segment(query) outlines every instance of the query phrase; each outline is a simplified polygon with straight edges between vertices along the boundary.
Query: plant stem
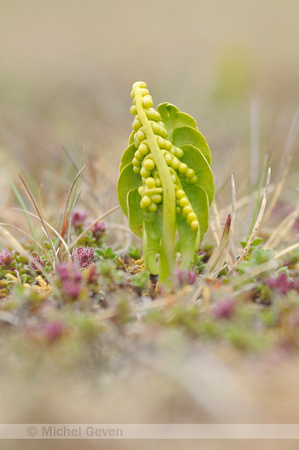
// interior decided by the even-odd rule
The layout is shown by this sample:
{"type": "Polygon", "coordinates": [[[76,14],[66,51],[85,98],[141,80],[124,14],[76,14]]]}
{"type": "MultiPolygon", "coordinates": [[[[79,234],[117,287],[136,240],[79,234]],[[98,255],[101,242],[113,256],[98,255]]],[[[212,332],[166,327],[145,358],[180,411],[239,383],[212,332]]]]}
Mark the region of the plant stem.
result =
{"type": "Polygon", "coordinates": [[[159,263],[160,272],[159,277],[160,282],[165,283],[171,274],[175,266],[175,247],[176,225],[176,215],[175,192],[174,184],[168,167],[157,141],[157,137],[154,133],[150,122],[143,108],[142,98],[142,94],[139,88],[135,88],[135,95],[137,112],[145,133],[146,134],[147,144],[153,157],[160,177],[163,190],[163,205],[162,228],[162,234],[161,249],[159,263]]]}

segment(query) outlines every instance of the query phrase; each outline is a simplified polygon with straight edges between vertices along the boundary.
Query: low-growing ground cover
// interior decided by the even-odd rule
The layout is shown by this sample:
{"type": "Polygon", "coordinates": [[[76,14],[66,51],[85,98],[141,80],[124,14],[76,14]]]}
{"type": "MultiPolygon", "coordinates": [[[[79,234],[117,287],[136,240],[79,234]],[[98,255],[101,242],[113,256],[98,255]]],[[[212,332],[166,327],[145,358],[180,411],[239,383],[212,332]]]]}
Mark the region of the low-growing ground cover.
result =
{"type": "MultiPolygon", "coordinates": [[[[128,420],[174,421],[211,420],[236,420],[241,411],[243,420],[252,419],[243,388],[241,393],[238,383],[244,375],[249,377],[249,389],[257,390],[254,379],[261,372],[275,371],[278,364],[297,364],[299,340],[299,250],[298,203],[282,201],[284,186],[296,192],[296,182],[289,186],[288,176],[292,146],[288,145],[278,180],[272,183],[266,160],[256,186],[251,186],[239,197],[233,176],[227,176],[223,185],[217,188],[211,212],[210,228],[198,248],[190,268],[174,267],[167,285],[161,284],[157,275],[149,273],[144,262],[141,238],[134,237],[119,210],[116,198],[116,185],[107,202],[105,194],[96,200],[89,178],[85,176],[86,152],[84,148],[79,164],[65,151],[64,169],[69,171],[75,167],[72,181],[46,192],[36,186],[34,178],[23,174],[13,179],[7,164],[3,178],[10,202],[19,202],[19,210],[5,205],[0,226],[1,237],[0,266],[0,306],[2,367],[1,378],[7,385],[6,400],[10,404],[9,417],[21,421],[25,410],[30,420],[66,420],[76,399],[94,420],[121,421],[122,414],[128,414],[128,420]],[[235,415],[223,410],[223,402],[236,401],[235,415]],[[228,392],[213,392],[222,383],[228,383],[228,392]],[[241,236],[242,221],[247,221],[248,236],[241,236]],[[23,395],[27,406],[18,410],[18,398],[23,395]],[[40,399],[49,404],[41,414],[39,406],[40,399]],[[129,398],[133,397],[134,383],[137,393],[130,410],[129,398]],[[45,390],[48,385],[55,393],[52,398],[45,390]],[[209,401],[203,395],[201,386],[210,394],[209,401]],[[114,389],[119,398],[110,404],[114,389]],[[151,386],[153,400],[145,392],[151,386]],[[98,200],[98,209],[89,207],[98,200]],[[127,382],[130,395],[125,395],[127,382]],[[61,398],[64,404],[59,412],[60,404],[61,398]]],[[[77,410],[73,420],[84,420],[82,410],[77,410]]],[[[289,136],[289,143],[294,138],[297,115],[289,136]]],[[[252,406],[259,412],[258,402],[252,406]]]]}

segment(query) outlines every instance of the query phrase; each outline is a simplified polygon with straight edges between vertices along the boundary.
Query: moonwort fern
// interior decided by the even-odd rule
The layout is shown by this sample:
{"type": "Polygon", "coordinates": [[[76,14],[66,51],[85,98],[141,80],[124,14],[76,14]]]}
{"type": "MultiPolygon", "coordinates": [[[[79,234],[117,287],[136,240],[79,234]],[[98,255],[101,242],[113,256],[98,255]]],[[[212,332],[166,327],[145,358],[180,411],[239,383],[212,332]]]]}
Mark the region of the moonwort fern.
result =
{"type": "Polygon", "coordinates": [[[129,226],[135,234],[143,239],[143,250],[145,263],[150,273],[158,275],[161,283],[166,283],[176,265],[177,253],[181,254],[181,268],[186,269],[190,267],[195,253],[208,227],[209,207],[214,197],[214,186],[213,175],[210,167],[211,161],[210,151],[206,140],[198,130],[195,120],[189,115],[178,110],[174,105],[167,103],[160,104],[157,109],[153,109],[153,102],[145,82],[136,82],[133,86],[131,94],[134,104],[129,111],[135,116],[132,126],[133,130],[129,139],[129,145],[123,154],[120,167],[120,173],[117,187],[119,202],[122,210],[129,220],[129,226]]]}

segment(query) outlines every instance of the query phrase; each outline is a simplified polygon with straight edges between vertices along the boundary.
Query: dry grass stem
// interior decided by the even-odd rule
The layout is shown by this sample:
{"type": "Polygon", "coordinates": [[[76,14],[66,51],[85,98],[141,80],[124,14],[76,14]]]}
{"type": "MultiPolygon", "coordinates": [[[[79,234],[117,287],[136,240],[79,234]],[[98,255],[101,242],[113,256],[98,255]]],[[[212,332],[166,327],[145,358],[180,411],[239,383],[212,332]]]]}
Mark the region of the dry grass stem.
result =
{"type": "Polygon", "coordinates": [[[216,278],[218,274],[222,269],[225,262],[227,258],[230,248],[234,232],[236,213],[236,192],[234,178],[232,174],[231,178],[232,194],[232,208],[231,213],[228,217],[222,236],[219,246],[216,252],[212,256],[209,261],[205,269],[204,274],[210,274],[212,272],[211,278],[216,278]]]}
{"type": "MultiPolygon", "coordinates": [[[[64,246],[69,256],[70,253],[67,244],[58,231],[50,224],[46,221],[44,219],[42,223],[46,224],[48,228],[50,228],[56,236],[60,239],[64,246]]],[[[33,213],[17,208],[15,208],[16,210],[29,215],[41,221],[40,217],[37,215],[33,213]]],[[[48,236],[44,227],[41,228],[43,228],[46,234],[47,238],[48,236]]],[[[55,252],[54,252],[55,254],[57,253],[55,252]]]]}
{"type": "MultiPolygon", "coordinates": [[[[0,223],[0,226],[4,227],[8,227],[13,229],[17,231],[25,236],[30,240],[34,240],[33,241],[44,254],[46,257],[51,266],[53,267],[53,265],[50,257],[46,251],[39,242],[33,239],[32,236],[21,229],[13,225],[8,224],[4,223],[0,223]]],[[[36,217],[38,218],[37,215],[36,217]]]]}
{"type": "Polygon", "coordinates": [[[264,247],[265,249],[270,248],[274,248],[279,245],[282,240],[287,234],[293,226],[299,213],[299,205],[297,205],[293,212],[289,215],[281,222],[279,226],[275,228],[270,236],[266,242],[264,247]]]}
{"type": "Polygon", "coordinates": [[[51,247],[55,261],[56,265],[58,262],[57,256],[56,254],[53,243],[48,232],[45,222],[36,203],[32,194],[25,181],[22,176],[22,175],[18,174],[33,204],[35,209],[36,209],[38,215],[45,231],[51,247]]]}
{"type": "Polygon", "coordinates": [[[271,173],[271,169],[269,168],[268,170],[266,183],[265,190],[260,210],[252,232],[243,252],[232,268],[230,270],[227,275],[227,277],[230,277],[234,271],[238,268],[244,259],[247,255],[256,236],[260,226],[262,220],[266,205],[269,189],[270,179],[271,173]]]}

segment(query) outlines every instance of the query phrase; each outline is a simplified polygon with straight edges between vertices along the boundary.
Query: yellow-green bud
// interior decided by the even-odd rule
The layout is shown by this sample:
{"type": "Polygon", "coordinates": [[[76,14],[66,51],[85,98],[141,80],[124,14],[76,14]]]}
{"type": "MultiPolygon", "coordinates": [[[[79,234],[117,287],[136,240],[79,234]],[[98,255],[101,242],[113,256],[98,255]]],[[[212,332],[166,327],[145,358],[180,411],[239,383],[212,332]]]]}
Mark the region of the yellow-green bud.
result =
{"type": "Polygon", "coordinates": [[[189,168],[187,172],[186,171],[186,176],[191,179],[192,179],[195,173],[194,170],[189,168]]]}
{"type": "Polygon", "coordinates": [[[143,88],[140,90],[141,92],[142,97],[144,97],[144,96],[149,94],[149,93],[148,89],[144,88],[143,88]]]}
{"type": "Polygon", "coordinates": [[[130,109],[130,113],[135,116],[137,115],[137,109],[135,105],[132,105],[130,109]]]}
{"type": "Polygon", "coordinates": [[[144,107],[147,108],[151,108],[153,105],[153,101],[150,95],[145,95],[147,96],[143,97],[142,102],[144,107]]]}
{"type": "Polygon", "coordinates": [[[139,141],[143,141],[144,140],[146,136],[143,130],[139,129],[136,134],[137,138],[139,141]]]}
{"type": "Polygon", "coordinates": [[[179,214],[181,213],[181,209],[178,205],[176,208],[176,213],[179,214]]]}
{"type": "Polygon", "coordinates": [[[158,144],[161,149],[165,148],[166,140],[159,136],[157,140],[158,144]]]}
{"type": "Polygon", "coordinates": [[[172,163],[172,156],[167,152],[166,151],[164,158],[165,156],[165,160],[167,164],[167,165],[171,165],[172,163]]]}
{"type": "Polygon", "coordinates": [[[191,212],[187,215],[187,219],[186,220],[188,224],[190,224],[198,219],[197,218],[197,217],[195,213],[193,212],[191,212]]]}
{"type": "Polygon", "coordinates": [[[176,170],[179,168],[180,162],[175,156],[174,156],[172,160],[172,167],[175,171],[176,170]]]}
{"type": "Polygon", "coordinates": [[[190,225],[192,231],[194,231],[198,229],[199,228],[199,224],[197,220],[195,221],[193,221],[190,225]]]}
{"type": "Polygon", "coordinates": [[[138,149],[141,154],[142,155],[144,156],[148,154],[149,153],[149,149],[146,143],[142,142],[139,147],[139,149],[138,149]]]}
{"type": "Polygon", "coordinates": [[[187,216],[189,214],[193,212],[192,207],[189,205],[185,205],[187,206],[183,207],[183,216],[187,216]]]}
{"type": "Polygon", "coordinates": [[[148,178],[150,176],[151,172],[146,170],[145,167],[142,167],[140,171],[140,175],[145,178],[148,178]]]}
{"type": "Polygon", "coordinates": [[[139,174],[140,172],[140,168],[136,166],[133,166],[133,169],[134,173],[139,174]]]}
{"type": "Polygon", "coordinates": [[[176,155],[178,158],[182,158],[184,154],[183,150],[177,147],[176,148],[176,155]]]}
{"type": "Polygon", "coordinates": [[[189,202],[187,198],[188,197],[184,197],[179,200],[179,205],[184,208],[185,207],[190,204],[189,203],[189,202]]]}
{"type": "Polygon", "coordinates": [[[135,133],[134,138],[134,144],[137,150],[139,148],[140,144],[140,142],[137,137],[137,133],[135,133]]]}
{"type": "Polygon", "coordinates": [[[136,159],[136,157],[134,157],[132,161],[132,164],[135,166],[140,167],[141,163],[140,160],[136,159]]]}
{"type": "Polygon", "coordinates": [[[149,157],[149,158],[144,160],[143,163],[143,167],[148,171],[152,171],[154,169],[155,165],[155,164],[154,160],[149,157]]]}
{"type": "Polygon", "coordinates": [[[152,126],[153,132],[157,135],[161,135],[159,136],[165,137],[168,135],[166,133],[166,136],[165,135],[165,131],[166,131],[164,127],[161,126],[157,123],[153,121],[152,122],[152,126]]]}
{"type": "MultiPolygon", "coordinates": [[[[137,131],[142,125],[139,119],[136,117],[133,122],[132,125],[132,129],[135,131],[137,131]]],[[[130,107],[133,108],[133,107],[134,106],[130,107]]],[[[134,107],[136,108],[135,105],[134,107]]]]}
{"type": "Polygon", "coordinates": [[[162,195],[160,194],[153,194],[151,198],[154,203],[160,203],[162,200],[162,195]]]}
{"type": "Polygon", "coordinates": [[[155,181],[153,177],[148,177],[145,182],[146,186],[150,189],[152,189],[156,186],[155,181]]]}
{"type": "Polygon", "coordinates": [[[137,88],[146,88],[147,86],[145,82],[139,81],[140,82],[135,82],[132,87],[131,96],[133,99],[135,96],[134,89],[137,88]]]}
{"type": "Polygon", "coordinates": [[[142,209],[145,209],[150,206],[152,202],[151,201],[150,197],[146,195],[144,195],[141,200],[140,205],[142,209]]]}
{"type": "Polygon", "coordinates": [[[146,109],[146,114],[149,120],[153,120],[157,121],[161,119],[161,116],[160,115],[155,109],[151,108],[147,110],[146,109]]]}
{"type": "Polygon", "coordinates": [[[185,197],[185,193],[182,189],[178,189],[176,192],[176,195],[177,199],[181,199],[185,197]]]}
{"type": "Polygon", "coordinates": [[[140,145],[139,148],[135,153],[134,156],[138,161],[141,161],[143,158],[143,156],[140,151],[140,145]]]}
{"type": "Polygon", "coordinates": [[[153,203],[149,206],[148,210],[149,208],[149,211],[154,212],[157,210],[157,204],[153,203]]]}
{"type": "Polygon", "coordinates": [[[184,163],[180,163],[178,170],[180,173],[186,173],[188,171],[188,167],[187,164],[184,163]]]}
{"type": "Polygon", "coordinates": [[[198,178],[196,175],[190,179],[190,182],[193,184],[197,183],[198,179],[198,178]]]}
{"type": "Polygon", "coordinates": [[[138,189],[139,196],[140,194],[142,196],[145,190],[145,187],[144,186],[140,186],[138,189]]]}
{"type": "Polygon", "coordinates": [[[169,152],[172,148],[172,143],[170,141],[166,140],[165,141],[165,147],[169,152]]]}

